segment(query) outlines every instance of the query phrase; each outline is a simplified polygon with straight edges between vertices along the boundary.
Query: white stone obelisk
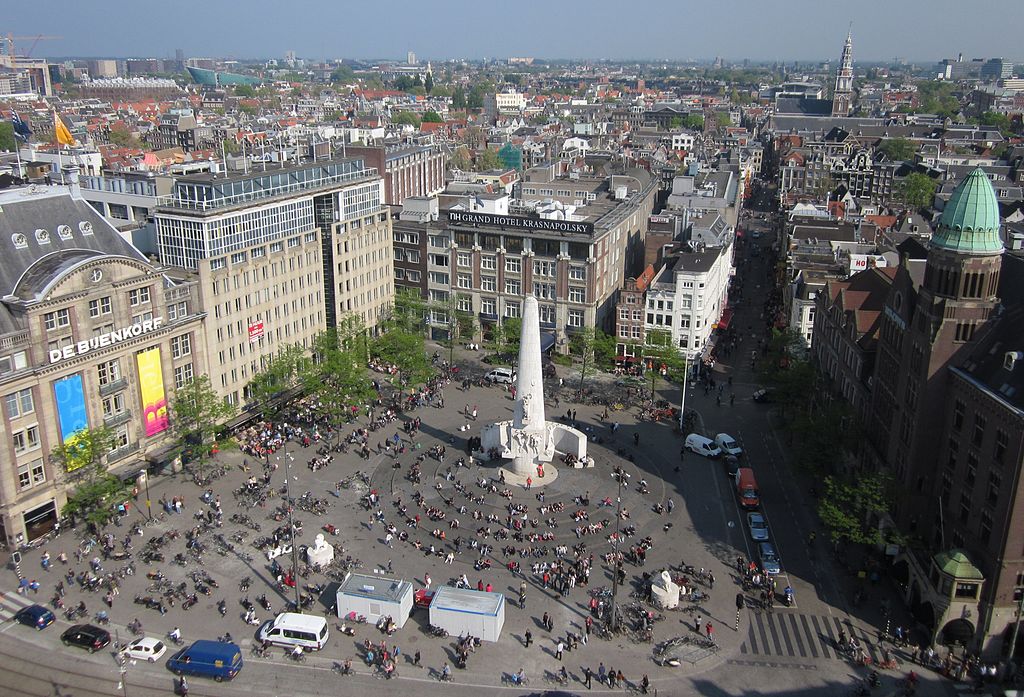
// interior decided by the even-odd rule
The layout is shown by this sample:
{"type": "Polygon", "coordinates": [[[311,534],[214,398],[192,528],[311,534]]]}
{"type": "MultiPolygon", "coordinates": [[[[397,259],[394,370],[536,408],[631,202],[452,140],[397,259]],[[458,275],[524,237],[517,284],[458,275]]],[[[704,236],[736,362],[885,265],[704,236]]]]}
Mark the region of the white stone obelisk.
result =
{"type": "Polygon", "coordinates": [[[531,295],[525,298],[523,307],[516,387],[517,391],[514,409],[513,424],[514,428],[528,431],[543,430],[545,423],[542,365],[540,347],[539,310],[536,298],[531,295]]]}

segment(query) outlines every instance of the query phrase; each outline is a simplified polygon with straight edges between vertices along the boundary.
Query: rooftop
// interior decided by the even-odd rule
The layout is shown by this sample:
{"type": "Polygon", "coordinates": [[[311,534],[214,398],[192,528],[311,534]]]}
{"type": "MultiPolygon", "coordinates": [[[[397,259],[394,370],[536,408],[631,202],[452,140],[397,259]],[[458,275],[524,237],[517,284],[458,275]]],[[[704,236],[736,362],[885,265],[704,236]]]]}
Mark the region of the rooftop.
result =
{"type": "Polygon", "coordinates": [[[998,202],[990,180],[981,168],[976,168],[961,182],[944,208],[938,228],[930,240],[931,247],[967,254],[998,254],[1002,252],[1003,246],[999,235],[1000,221],[998,202]]]}
{"type": "Polygon", "coordinates": [[[411,592],[413,586],[407,581],[360,574],[349,574],[338,587],[338,592],[347,595],[382,600],[388,602],[397,603],[407,594],[411,592]]]}
{"type": "Polygon", "coordinates": [[[450,586],[440,586],[435,593],[430,608],[434,609],[454,611],[471,614],[495,616],[502,610],[504,603],[504,594],[493,592],[491,593],[469,589],[460,589],[450,586]]]}

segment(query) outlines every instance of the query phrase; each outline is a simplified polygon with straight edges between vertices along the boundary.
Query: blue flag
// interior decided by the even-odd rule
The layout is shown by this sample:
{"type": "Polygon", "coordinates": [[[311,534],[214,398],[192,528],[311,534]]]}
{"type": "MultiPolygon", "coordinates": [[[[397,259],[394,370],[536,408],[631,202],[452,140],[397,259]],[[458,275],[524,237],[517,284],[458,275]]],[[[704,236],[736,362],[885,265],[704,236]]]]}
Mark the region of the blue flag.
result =
{"type": "Polygon", "coordinates": [[[32,133],[32,132],[27,125],[16,112],[12,110],[11,115],[11,120],[16,138],[25,142],[27,142],[32,133]]]}

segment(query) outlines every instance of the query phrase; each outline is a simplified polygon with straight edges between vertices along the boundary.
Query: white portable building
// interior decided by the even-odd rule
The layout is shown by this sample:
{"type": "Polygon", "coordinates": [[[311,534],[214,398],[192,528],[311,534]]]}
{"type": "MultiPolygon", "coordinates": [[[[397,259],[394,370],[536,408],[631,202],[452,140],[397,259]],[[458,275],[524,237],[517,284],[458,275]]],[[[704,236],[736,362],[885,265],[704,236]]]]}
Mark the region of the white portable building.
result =
{"type": "Polygon", "coordinates": [[[451,636],[462,636],[471,635],[485,641],[495,642],[499,640],[505,617],[505,596],[500,593],[461,589],[450,586],[441,586],[436,590],[429,609],[430,624],[444,628],[451,636]]]}
{"type": "Polygon", "coordinates": [[[338,587],[336,598],[338,617],[344,619],[350,612],[365,615],[367,622],[375,623],[383,616],[390,616],[398,628],[402,628],[408,619],[413,607],[413,585],[407,581],[374,576],[349,573],[338,587]]]}

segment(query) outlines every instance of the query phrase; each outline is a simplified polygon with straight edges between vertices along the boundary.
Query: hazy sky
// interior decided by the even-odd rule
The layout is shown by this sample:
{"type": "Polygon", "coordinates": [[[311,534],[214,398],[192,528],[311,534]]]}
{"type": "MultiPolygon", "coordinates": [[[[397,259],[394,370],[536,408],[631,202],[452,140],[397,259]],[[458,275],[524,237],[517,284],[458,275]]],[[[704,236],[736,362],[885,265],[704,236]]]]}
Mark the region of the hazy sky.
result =
{"type": "MultiPolygon", "coordinates": [[[[539,57],[694,59],[715,57],[789,60],[838,58],[849,23],[853,22],[855,60],[889,60],[895,57],[927,62],[946,56],[1024,58],[1019,39],[1024,12],[1023,0],[665,0],[525,0],[506,2],[479,0],[369,0],[25,0],[8,2],[1,30],[23,36],[58,35],[63,39],[39,41],[33,56],[123,56],[172,57],[178,47],[188,56],[279,57],[289,50],[306,59],[402,57],[411,49],[422,59],[534,56],[539,57]]],[[[19,52],[27,50],[32,40],[19,42],[19,52]]]]}

